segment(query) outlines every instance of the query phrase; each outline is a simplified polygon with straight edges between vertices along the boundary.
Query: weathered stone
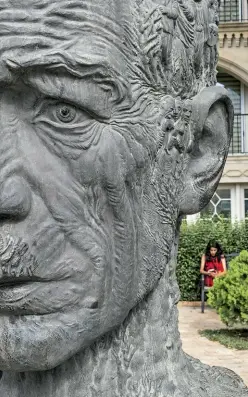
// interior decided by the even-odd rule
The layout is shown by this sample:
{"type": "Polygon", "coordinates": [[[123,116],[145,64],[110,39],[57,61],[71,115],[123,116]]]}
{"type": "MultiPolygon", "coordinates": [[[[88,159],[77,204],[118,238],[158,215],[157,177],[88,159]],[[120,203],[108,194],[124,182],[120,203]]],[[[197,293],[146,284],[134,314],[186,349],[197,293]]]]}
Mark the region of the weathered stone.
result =
{"type": "Polygon", "coordinates": [[[0,384],[1,397],[170,397],[217,397],[246,396],[247,392],[240,379],[224,370],[209,368],[183,354],[177,326],[177,304],[179,296],[175,273],[178,233],[181,216],[199,211],[206,205],[215,190],[222,172],[232,133],[232,106],[226,90],[215,86],[218,0],[155,0],[0,0],[0,79],[1,83],[0,120],[1,129],[0,164],[0,271],[0,368],[3,372],[0,384]]]}

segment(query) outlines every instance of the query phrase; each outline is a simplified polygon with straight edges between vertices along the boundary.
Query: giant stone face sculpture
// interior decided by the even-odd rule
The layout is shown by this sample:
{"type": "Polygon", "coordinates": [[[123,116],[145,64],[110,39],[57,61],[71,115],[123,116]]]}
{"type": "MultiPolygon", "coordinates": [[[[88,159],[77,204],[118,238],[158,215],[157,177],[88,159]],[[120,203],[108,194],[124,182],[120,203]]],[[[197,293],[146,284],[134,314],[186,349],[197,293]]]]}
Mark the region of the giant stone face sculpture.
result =
{"type": "Polygon", "coordinates": [[[183,353],[177,328],[177,304],[179,296],[175,275],[176,249],[181,216],[201,210],[212,196],[222,172],[231,136],[232,106],[225,90],[216,86],[218,0],[194,0],[0,0],[0,122],[1,126],[0,167],[0,215],[0,368],[3,372],[0,384],[1,396],[16,397],[149,397],[247,396],[247,390],[240,379],[226,370],[204,366],[183,353]]]}

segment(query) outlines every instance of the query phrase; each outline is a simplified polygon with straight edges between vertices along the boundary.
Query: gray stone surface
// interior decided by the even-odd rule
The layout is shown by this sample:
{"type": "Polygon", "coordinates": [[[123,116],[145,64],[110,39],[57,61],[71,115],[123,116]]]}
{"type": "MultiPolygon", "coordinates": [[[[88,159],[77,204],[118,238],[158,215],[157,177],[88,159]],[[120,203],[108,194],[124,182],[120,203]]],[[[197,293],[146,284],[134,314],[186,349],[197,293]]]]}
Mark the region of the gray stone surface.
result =
{"type": "Polygon", "coordinates": [[[208,201],[215,190],[222,172],[231,137],[233,110],[226,91],[216,85],[218,1],[198,0],[0,0],[0,132],[1,136],[0,157],[0,368],[3,372],[0,384],[1,397],[213,397],[247,396],[247,391],[239,378],[227,370],[208,367],[183,354],[178,329],[176,304],[179,298],[175,272],[178,232],[182,215],[199,211],[208,201]]]}

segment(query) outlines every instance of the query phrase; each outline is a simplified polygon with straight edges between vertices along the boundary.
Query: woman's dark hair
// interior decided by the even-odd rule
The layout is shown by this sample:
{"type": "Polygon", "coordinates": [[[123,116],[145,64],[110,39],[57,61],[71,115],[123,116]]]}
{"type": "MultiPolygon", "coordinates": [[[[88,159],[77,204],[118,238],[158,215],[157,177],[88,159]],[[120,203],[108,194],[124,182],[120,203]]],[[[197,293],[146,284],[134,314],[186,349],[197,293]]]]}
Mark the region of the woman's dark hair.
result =
{"type": "Polygon", "coordinates": [[[221,245],[216,241],[209,241],[207,245],[205,253],[207,261],[208,260],[211,258],[210,249],[212,248],[216,248],[217,250],[216,256],[220,262],[222,255],[223,257],[223,251],[221,245]]]}

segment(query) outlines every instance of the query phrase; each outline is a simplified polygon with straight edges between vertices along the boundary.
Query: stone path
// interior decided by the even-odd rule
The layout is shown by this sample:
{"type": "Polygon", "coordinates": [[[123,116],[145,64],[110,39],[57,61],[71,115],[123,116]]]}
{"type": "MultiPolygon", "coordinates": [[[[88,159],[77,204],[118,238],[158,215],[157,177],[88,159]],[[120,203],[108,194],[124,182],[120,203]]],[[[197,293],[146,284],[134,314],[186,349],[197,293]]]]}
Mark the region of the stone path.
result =
{"type": "Polygon", "coordinates": [[[217,342],[210,341],[206,338],[199,335],[198,330],[209,329],[219,329],[225,327],[219,319],[218,315],[211,309],[207,308],[204,314],[202,314],[199,307],[195,307],[181,306],[179,302],[178,308],[179,310],[179,328],[183,345],[183,350],[190,355],[201,360],[204,363],[210,365],[224,366],[236,372],[244,381],[248,387],[248,350],[242,351],[229,349],[217,342]]]}

